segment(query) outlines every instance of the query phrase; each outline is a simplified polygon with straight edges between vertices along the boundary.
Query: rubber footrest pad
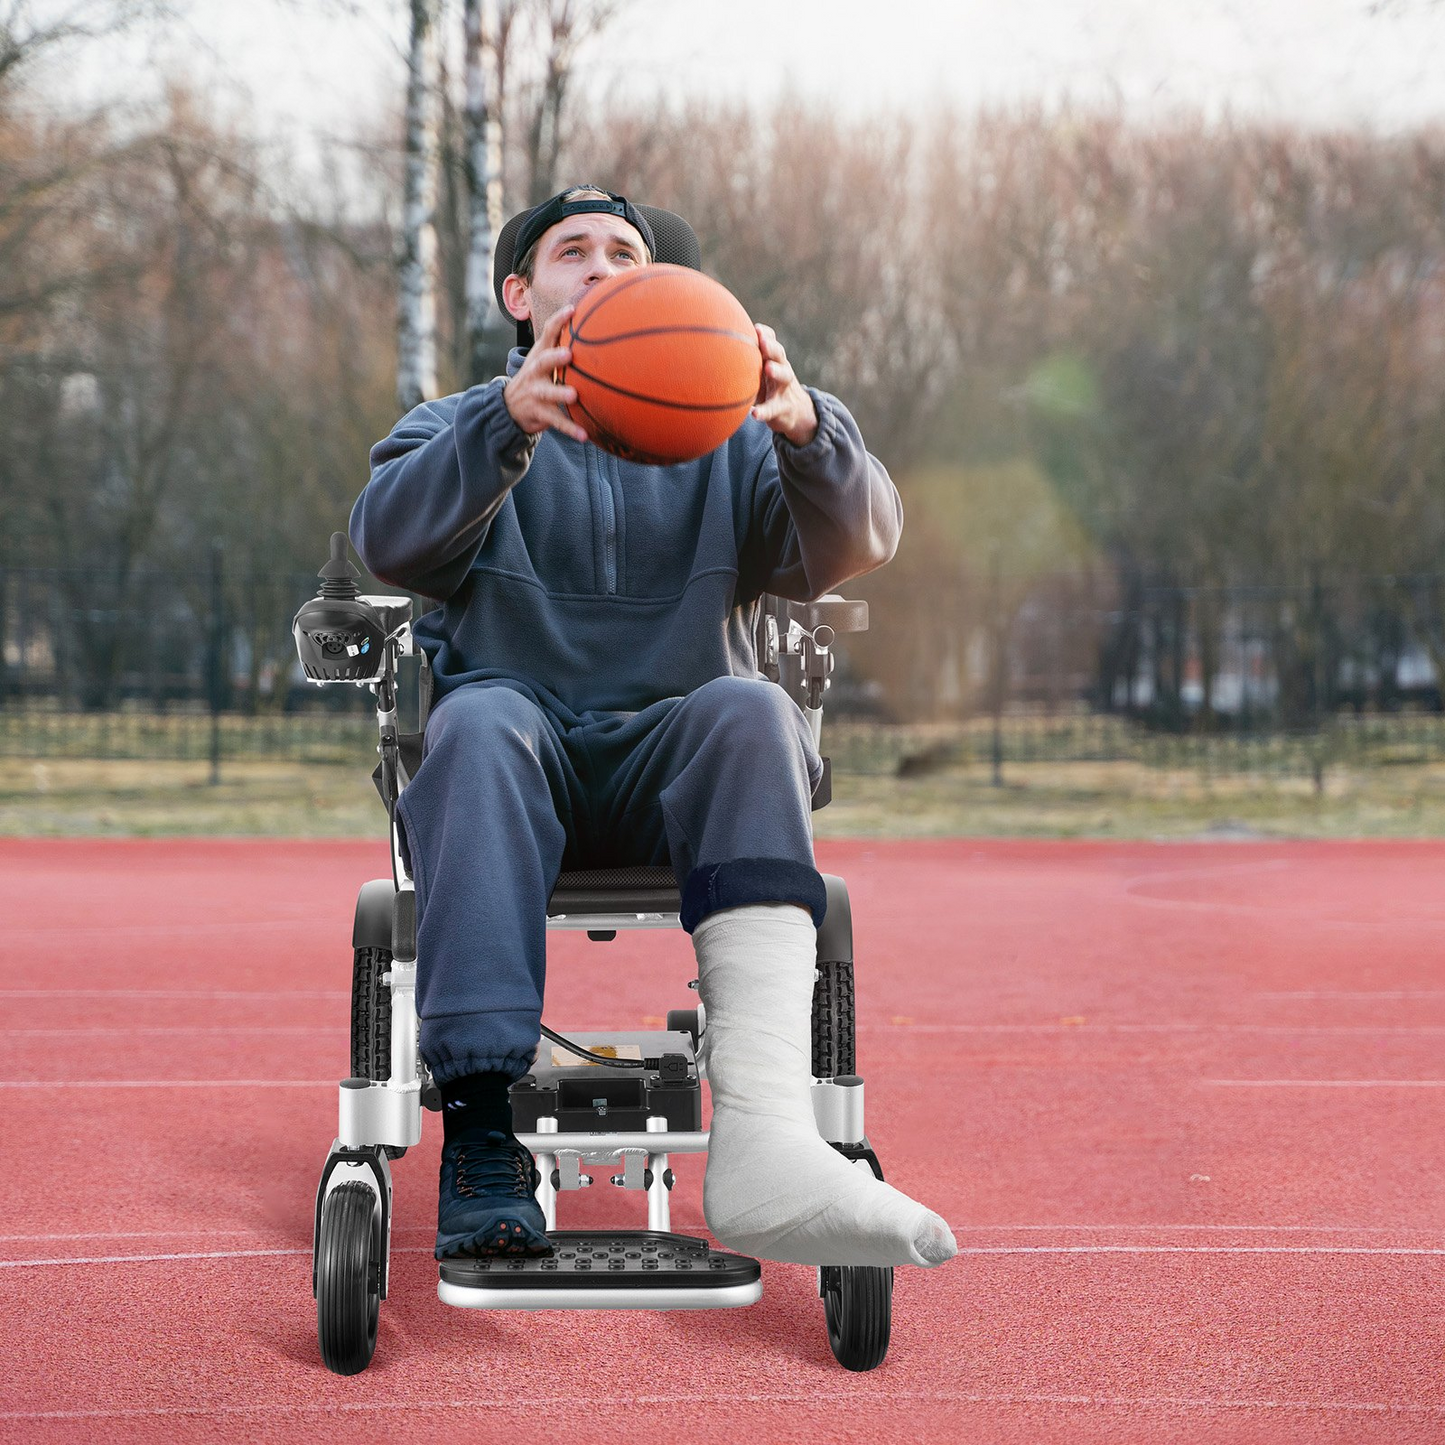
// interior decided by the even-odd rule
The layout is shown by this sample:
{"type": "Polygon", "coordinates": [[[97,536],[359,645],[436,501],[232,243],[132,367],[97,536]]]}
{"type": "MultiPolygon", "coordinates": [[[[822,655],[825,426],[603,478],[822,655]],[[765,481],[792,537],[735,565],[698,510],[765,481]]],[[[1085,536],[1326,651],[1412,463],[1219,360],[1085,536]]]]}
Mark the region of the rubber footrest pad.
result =
{"type": "Polygon", "coordinates": [[[448,1259],[439,1263],[441,1280],[458,1287],[482,1289],[555,1288],[719,1288],[754,1282],[760,1277],[760,1265],[756,1259],[710,1248],[703,1239],[668,1232],[622,1230],[614,1231],[556,1231],[548,1234],[555,1247],[552,1258],[508,1257],[448,1259]]]}

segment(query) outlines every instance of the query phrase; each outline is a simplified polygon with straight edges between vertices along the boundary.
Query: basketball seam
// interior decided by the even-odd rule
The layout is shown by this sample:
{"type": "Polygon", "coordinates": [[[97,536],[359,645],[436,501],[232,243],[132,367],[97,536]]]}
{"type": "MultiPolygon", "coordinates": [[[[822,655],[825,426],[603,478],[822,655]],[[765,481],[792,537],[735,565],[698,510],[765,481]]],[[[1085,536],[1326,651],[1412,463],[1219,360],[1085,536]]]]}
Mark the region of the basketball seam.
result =
{"type": "Polygon", "coordinates": [[[579,399],[576,404],[591,424],[594,430],[593,445],[600,445],[605,442],[604,450],[610,449],[625,459],[638,464],[666,466],[674,464],[671,459],[642,452],[632,447],[608,429],[579,399]]]}
{"type": "Polygon", "coordinates": [[[755,335],[744,334],[730,329],[692,325],[655,327],[621,334],[598,340],[591,340],[574,335],[574,343],[580,340],[585,346],[600,347],[622,341],[657,335],[681,334],[686,335],[705,335],[730,337],[757,349],[757,339],[755,335]]]}
{"type": "MultiPolygon", "coordinates": [[[[580,318],[574,313],[571,328],[573,340],[586,340],[578,326],[591,320],[605,302],[631,288],[640,281],[647,267],[642,267],[637,275],[628,277],[619,284],[609,297],[604,298],[603,302],[591,308],[580,318]]],[[[585,296],[579,306],[587,301],[585,296]]],[[[658,263],[650,263],[655,267],[658,263]]]]}
{"type": "MultiPolygon", "coordinates": [[[[627,277],[610,294],[580,317],[575,314],[569,327],[572,339],[595,345],[600,343],[588,341],[580,328],[588,323],[599,313],[603,306],[645,279],[648,271],[655,275],[657,266],[671,263],[653,263],[640,269],[636,275],[627,277]]],[[[672,269],[685,273],[687,277],[695,276],[706,277],[706,273],[686,267],[673,266],[672,269]]],[[[579,306],[585,304],[585,295],[579,306]]]]}
{"type": "Polygon", "coordinates": [[[586,379],[599,387],[634,400],[668,409],[687,411],[722,412],[752,406],[756,400],[755,394],[744,399],[712,404],[669,401],[628,390],[600,378],[582,369],[572,362],[567,369],[586,379]]]}

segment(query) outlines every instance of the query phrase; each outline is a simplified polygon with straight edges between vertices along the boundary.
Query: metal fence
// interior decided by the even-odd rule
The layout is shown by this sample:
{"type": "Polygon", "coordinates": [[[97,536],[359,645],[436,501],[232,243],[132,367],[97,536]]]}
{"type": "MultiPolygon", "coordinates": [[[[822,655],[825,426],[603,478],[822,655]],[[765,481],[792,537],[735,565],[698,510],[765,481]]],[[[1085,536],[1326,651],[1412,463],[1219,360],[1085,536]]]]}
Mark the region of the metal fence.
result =
{"type": "MultiPolygon", "coordinates": [[[[1158,766],[1315,773],[1341,758],[1383,764],[1445,758],[1438,662],[1445,653],[1445,578],[1361,578],[1291,587],[1203,588],[1080,585],[1077,579],[1044,578],[1020,591],[1004,616],[998,577],[931,599],[929,646],[918,654],[909,694],[917,722],[897,726],[885,683],[865,672],[867,648],[839,641],[839,668],[828,701],[831,752],[839,770],[908,773],[946,761],[1009,763],[1131,760],[1158,766]]],[[[300,673],[289,628],[297,608],[316,592],[315,574],[229,576],[218,551],[204,570],[115,575],[72,569],[0,566],[0,756],[190,759],[259,758],[352,763],[375,744],[374,698],[363,687],[315,687],[300,673]]],[[[416,617],[435,604],[414,597],[416,617]]],[[[362,591],[395,589],[363,580],[362,591]]],[[[416,705],[404,687],[403,709],[416,705]]]]}

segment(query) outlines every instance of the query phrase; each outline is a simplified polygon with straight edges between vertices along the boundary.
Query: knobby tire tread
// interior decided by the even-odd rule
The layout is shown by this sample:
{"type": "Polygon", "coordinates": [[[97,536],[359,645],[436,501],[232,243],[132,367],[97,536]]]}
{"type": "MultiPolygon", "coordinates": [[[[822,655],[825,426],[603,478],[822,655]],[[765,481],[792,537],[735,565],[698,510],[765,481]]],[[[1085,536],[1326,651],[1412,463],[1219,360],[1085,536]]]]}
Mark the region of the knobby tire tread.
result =
{"type": "Polygon", "coordinates": [[[856,1074],[856,1045],[853,965],[851,961],[818,962],[818,976],[814,988],[812,1018],[812,1071],[815,1078],[823,1079],[856,1074]]]}

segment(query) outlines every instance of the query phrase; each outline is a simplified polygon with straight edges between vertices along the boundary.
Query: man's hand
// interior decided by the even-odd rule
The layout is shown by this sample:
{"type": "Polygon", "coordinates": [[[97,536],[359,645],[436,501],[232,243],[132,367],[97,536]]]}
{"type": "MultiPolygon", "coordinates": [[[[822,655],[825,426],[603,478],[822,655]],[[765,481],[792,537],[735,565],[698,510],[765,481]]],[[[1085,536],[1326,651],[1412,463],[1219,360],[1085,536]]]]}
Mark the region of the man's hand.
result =
{"type": "Polygon", "coordinates": [[[819,422],[812,398],[798,381],[772,328],[757,324],[756,330],[763,357],[762,384],[751,416],[766,423],[772,430],[784,436],[795,446],[806,446],[816,435],[819,422]]]}
{"type": "Polygon", "coordinates": [[[588,441],[588,434],[562,411],[563,405],[576,402],[577,394],[575,388],[554,382],[554,371],[571,361],[571,349],[559,345],[561,330],[576,308],[567,304],[550,318],[517,372],[508,381],[503,391],[504,404],[519,428],[530,435],[536,435],[550,427],[578,441],[588,441]]]}

